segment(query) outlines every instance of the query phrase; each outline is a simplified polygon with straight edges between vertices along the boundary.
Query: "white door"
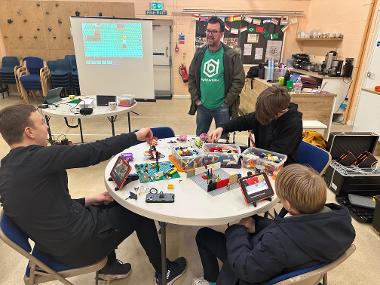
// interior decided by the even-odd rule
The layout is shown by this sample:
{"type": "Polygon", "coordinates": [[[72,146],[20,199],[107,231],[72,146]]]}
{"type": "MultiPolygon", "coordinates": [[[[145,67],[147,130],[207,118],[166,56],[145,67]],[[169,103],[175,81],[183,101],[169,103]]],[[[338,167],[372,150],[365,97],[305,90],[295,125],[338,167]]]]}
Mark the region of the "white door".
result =
{"type": "Polygon", "coordinates": [[[171,80],[171,26],[167,25],[157,25],[153,24],[153,56],[154,76],[154,80],[155,92],[156,98],[171,98],[172,95],[171,80]]]}
{"type": "Polygon", "coordinates": [[[375,34],[367,59],[367,66],[365,71],[361,90],[359,96],[359,100],[354,123],[353,131],[371,131],[380,134],[380,93],[374,91],[374,87],[380,84],[380,11],[378,11],[376,23],[375,34]]]}

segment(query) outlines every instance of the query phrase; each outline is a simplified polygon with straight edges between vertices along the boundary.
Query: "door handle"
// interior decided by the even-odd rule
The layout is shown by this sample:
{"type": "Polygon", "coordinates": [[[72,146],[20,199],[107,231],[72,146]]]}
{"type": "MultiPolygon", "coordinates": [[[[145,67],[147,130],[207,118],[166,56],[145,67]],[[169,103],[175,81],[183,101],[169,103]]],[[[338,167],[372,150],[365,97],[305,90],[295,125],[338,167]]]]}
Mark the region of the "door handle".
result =
{"type": "Polygon", "coordinates": [[[153,51],[153,55],[157,55],[162,56],[164,55],[164,53],[154,52],[153,51]]]}

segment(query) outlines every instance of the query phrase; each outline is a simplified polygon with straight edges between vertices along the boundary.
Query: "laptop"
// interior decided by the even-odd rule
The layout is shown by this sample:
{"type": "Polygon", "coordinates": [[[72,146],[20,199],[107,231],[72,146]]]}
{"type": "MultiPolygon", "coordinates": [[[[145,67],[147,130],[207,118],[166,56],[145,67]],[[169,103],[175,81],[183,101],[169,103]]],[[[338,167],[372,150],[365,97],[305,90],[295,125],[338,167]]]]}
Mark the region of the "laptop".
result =
{"type": "Polygon", "coordinates": [[[45,102],[48,104],[54,104],[62,100],[60,96],[61,93],[63,89],[63,87],[59,87],[49,90],[47,95],[45,99],[45,102]]]}

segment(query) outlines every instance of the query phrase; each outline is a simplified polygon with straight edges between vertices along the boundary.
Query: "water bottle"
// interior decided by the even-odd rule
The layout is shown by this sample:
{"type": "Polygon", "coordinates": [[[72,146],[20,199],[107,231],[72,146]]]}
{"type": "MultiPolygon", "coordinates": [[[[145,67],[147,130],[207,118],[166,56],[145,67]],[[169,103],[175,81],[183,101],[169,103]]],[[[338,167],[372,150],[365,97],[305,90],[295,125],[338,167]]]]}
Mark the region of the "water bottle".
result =
{"type": "Polygon", "coordinates": [[[302,89],[302,85],[303,87],[301,77],[298,77],[297,81],[294,84],[294,92],[297,93],[301,93],[302,89]]]}

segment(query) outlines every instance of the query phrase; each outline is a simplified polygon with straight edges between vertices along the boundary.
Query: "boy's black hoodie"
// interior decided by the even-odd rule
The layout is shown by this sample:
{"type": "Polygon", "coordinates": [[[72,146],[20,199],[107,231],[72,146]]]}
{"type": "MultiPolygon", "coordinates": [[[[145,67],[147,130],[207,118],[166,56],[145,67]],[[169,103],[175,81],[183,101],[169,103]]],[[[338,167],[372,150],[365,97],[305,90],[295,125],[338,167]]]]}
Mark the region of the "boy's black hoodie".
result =
{"type": "Polygon", "coordinates": [[[244,131],[251,130],[255,137],[255,141],[256,147],[288,155],[287,164],[296,162],[296,153],[298,146],[302,140],[302,113],[298,111],[298,104],[290,103],[287,112],[267,125],[261,125],[257,119],[254,112],[244,115],[230,121],[222,126],[223,128],[223,133],[226,133],[236,131],[244,131]]]}

